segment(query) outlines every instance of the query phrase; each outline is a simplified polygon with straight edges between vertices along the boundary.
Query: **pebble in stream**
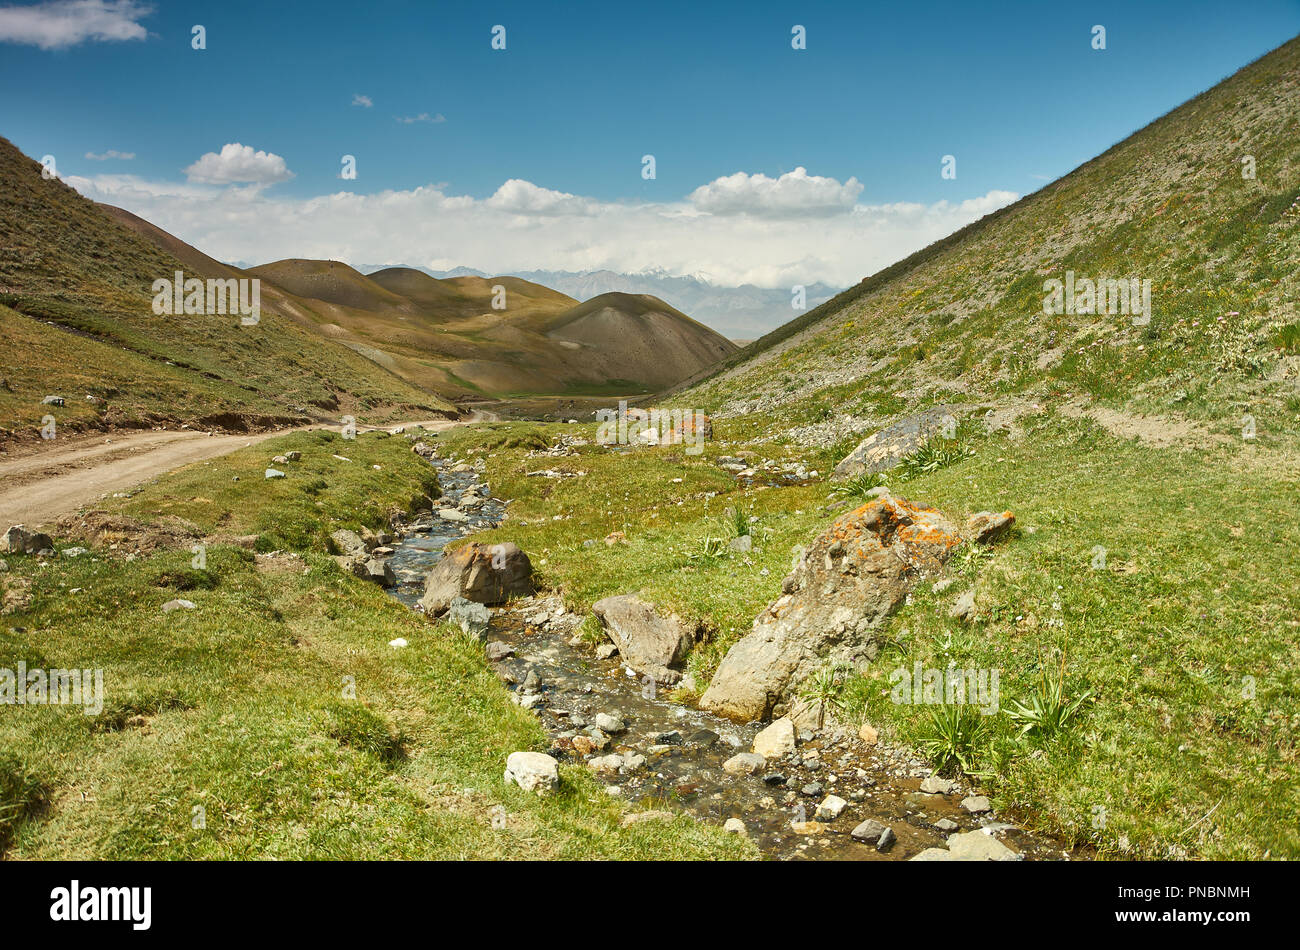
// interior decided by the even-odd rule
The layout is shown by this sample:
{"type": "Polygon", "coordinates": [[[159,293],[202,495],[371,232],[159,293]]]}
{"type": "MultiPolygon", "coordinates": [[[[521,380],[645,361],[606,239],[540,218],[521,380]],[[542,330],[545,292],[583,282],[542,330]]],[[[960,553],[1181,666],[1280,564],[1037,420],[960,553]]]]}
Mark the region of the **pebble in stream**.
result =
{"type": "MultiPolygon", "coordinates": [[[[992,842],[974,841],[977,854],[994,853],[1000,841],[1012,850],[998,852],[1003,858],[1070,859],[1058,843],[993,819],[986,800],[947,780],[933,780],[927,765],[904,751],[879,743],[870,746],[843,730],[800,734],[794,752],[732,775],[722,765],[753,748],[754,737],[765,724],[738,725],[672,701],[621,665],[610,644],[585,643],[574,636],[583,618],[567,611],[559,597],[538,597],[495,610],[484,650],[515,702],[535,712],[554,740],[551,754],[563,762],[584,763],[606,784],[609,793],[652,808],[680,810],[750,837],[766,856],[780,859],[905,860],[923,853],[926,859],[949,859],[945,840],[976,830],[996,836],[992,842]]],[[[405,530],[390,559],[400,581],[393,595],[414,608],[423,592],[423,579],[449,542],[499,523],[506,507],[482,489],[478,471],[434,458],[444,493],[439,505],[464,513],[464,521],[434,516],[405,530]],[[460,507],[466,489],[478,485],[480,501],[460,507]]],[[[972,839],[957,839],[965,850],[972,839]]]]}

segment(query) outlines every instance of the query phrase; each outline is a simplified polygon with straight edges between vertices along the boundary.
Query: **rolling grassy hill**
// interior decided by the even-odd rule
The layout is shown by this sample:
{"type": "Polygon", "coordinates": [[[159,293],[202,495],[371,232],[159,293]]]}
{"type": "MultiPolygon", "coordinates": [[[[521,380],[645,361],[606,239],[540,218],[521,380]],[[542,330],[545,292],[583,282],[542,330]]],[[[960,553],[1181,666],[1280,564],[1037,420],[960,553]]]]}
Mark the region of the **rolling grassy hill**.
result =
{"type": "Polygon", "coordinates": [[[734,344],[653,296],[608,293],[582,304],[561,293],[521,278],[462,276],[439,280],[410,267],[388,267],[367,276],[338,261],[284,260],[248,270],[294,296],[300,310],[320,331],[364,354],[420,386],[456,398],[548,394],[572,395],[644,393],[670,386],[736,351],[734,344]]]}
{"type": "Polygon", "coordinates": [[[37,438],[41,418],[52,413],[62,430],[186,423],[205,428],[242,429],[349,413],[371,420],[452,413],[451,405],[283,315],[284,295],[268,294],[259,325],[244,327],[236,316],[154,315],[152,282],[181,270],[188,276],[227,277],[240,275],[158,230],[156,242],[123,225],[124,213],[111,215],[58,180],[42,178],[41,167],[0,138],[0,349],[6,354],[0,372],[0,442],[37,438]],[[64,397],[63,408],[41,404],[50,394],[64,397]]]}

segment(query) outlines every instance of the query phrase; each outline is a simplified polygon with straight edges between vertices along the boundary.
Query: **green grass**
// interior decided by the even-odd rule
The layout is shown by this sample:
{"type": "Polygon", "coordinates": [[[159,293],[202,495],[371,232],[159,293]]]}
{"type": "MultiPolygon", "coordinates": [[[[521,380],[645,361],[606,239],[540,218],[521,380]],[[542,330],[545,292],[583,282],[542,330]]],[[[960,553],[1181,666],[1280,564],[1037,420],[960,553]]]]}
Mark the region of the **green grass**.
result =
{"type": "MultiPolygon", "coordinates": [[[[733,858],[754,856],[750,844],[684,817],[619,827],[623,810],[580,765],[561,766],[561,792],[544,801],[503,783],[504,760],[511,751],[549,747],[537,718],[511,703],[474,642],[405,608],[377,587],[346,575],[321,550],[267,559],[240,548],[217,543],[208,548],[204,582],[194,584],[188,549],[128,560],[100,551],[42,566],[35,557],[12,556],[0,582],[14,590],[29,583],[30,600],[0,621],[0,666],[103,669],[106,719],[86,716],[78,706],[10,706],[0,719],[0,828],[13,858],[288,859],[317,858],[733,858]],[[163,614],[161,604],[180,595],[197,608],[163,614]],[[410,643],[402,650],[387,645],[400,636],[410,643]]],[[[374,512],[400,505],[425,486],[420,474],[407,470],[408,441],[363,436],[343,453],[358,459],[350,473],[317,495],[325,514],[295,496],[286,482],[230,481],[253,462],[234,455],[166,477],[130,500],[130,510],[143,512],[201,490],[214,499],[173,505],[201,523],[224,511],[245,512],[245,527],[272,523],[283,538],[316,538],[327,517],[353,511],[362,496],[374,512]],[[364,486],[360,461],[383,465],[384,483],[364,486]],[[245,496],[219,495],[230,484],[245,496]]],[[[304,468],[317,463],[306,433],[249,449],[256,456],[302,449],[304,468]]]]}
{"type": "Polygon", "coordinates": [[[411,442],[379,432],[362,432],[354,439],[344,439],[338,431],[316,430],[289,435],[242,449],[213,462],[194,465],[160,479],[156,484],[128,499],[109,502],[104,507],[147,524],[168,516],[186,520],[208,536],[236,537],[257,534],[259,550],[326,551],[331,532],[340,527],[386,529],[393,514],[431,507],[431,501],[440,494],[435,470],[411,450],[411,442]],[[293,451],[301,452],[300,460],[272,465],[271,458],[293,451]],[[287,473],[284,479],[265,479],[268,466],[287,473]]]}
{"type": "MultiPolygon", "coordinates": [[[[881,633],[882,655],[868,672],[834,686],[840,719],[871,721],[892,739],[932,753],[936,764],[976,774],[1004,814],[1109,854],[1143,857],[1259,858],[1300,855],[1294,815],[1300,807],[1296,670],[1300,591],[1275,579],[1289,575],[1300,528],[1292,513],[1300,476],[1293,462],[1260,445],[1236,444],[1209,452],[1155,450],[1113,438],[1092,424],[1046,415],[1015,443],[1002,435],[971,437],[964,444],[975,451],[956,464],[911,476],[896,492],[960,519],[977,510],[1011,508],[1021,529],[994,549],[964,547],[948,568],[955,584],[939,596],[924,583],[881,633]],[[1000,669],[1001,714],[985,717],[890,702],[889,671],[919,661],[926,667],[1000,669]],[[978,619],[966,626],[947,615],[953,599],[972,586],[977,591],[978,619]],[[1048,722],[1025,731],[1017,701],[1048,722]],[[1106,549],[1106,569],[1090,568],[1098,544],[1106,549]]],[[[703,622],[714,635],[687,660],[702,689],[728,646],[748,631],[754,616],[777,596],[795,547],[810,542],[844,506],[824,507],[828,485],[744,489],[709,460],[743,446],[714,441],[695,459],[671,448],[616,453],[592,446],[546,464],[587,474],[557,481],[523,475],[538,465],[513,449],[484,452],[488,480],[512,502],[510,521],[489,537],[517,541],[574,610],[610,594],[640,590],[654,602],[703,622]],[[724,537],[729,511],[754,513],[754,551],[700,556],[707,538],[724,537]],[[600,541],[613,531],[624,531],[627,544],[600,541]]],[[[478,458],[479,431],[459,428],[438,437],[458,457],[478,458]]],[[[545,434],[560,427],[520,424],[514,430],[545,434]]],[[[750,442],[743,449],[779,454],[782,448],[750,442]]],[[[730,436],[726,419],[714,421],[721,440],[730,436]]]]}

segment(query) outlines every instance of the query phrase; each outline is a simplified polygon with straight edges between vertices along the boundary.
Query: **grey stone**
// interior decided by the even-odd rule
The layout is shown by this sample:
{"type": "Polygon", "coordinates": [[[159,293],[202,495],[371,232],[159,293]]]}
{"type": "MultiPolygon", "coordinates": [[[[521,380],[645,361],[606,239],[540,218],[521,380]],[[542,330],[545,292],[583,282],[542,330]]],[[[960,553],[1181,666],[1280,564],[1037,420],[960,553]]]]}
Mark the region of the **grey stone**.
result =
{"type": "Polygon", "coordinates": [[[968,812],[972,814],[982,814],[990,811],[991,807],[989,799],[985,796],[968,796],[961,801],[961,807],[968,812]]]}
{"type": "Polygon", "coordinates": [[[626,725],[621,718],[605,713],[598,713],[595,717],[594,721],[596,726],[606,733],[611,734],[618,734],[626,731],[626,725]]]}
{"type": "Polygon", "coordinates": [[[968,621],[975,615],[976,609],[975,594],[973,589],[962,593],[953,604],[949,611],[949,617],[963,621],[968,621]]]}
{"type": "Polygon", "coordinates": [[[46,550],[52,550],[54,546],[53,540],[46,534],[27,530],[23,524],[11,526],[0,541],[0,552],[9,553],[37,554],[46,550]]]}
{"type": "Polygon", "coordinates": [[[651,677],[660,683],[676,683],[681,675],[669,668],[682,660],[697,637],[699,627],[691,628],[674,614],[661,616],[652,605],[633,595],[617,595],[597,601],[593,606],[593,612],[609,637],[617,647],[624,663],[639,674],[651,677]]]}
{"type": "Polygon", "coordinates": [[[947,842],[949,851],[954,859],[963,860],[986,860],[1009,861],[1022,860],[1023,856],[1014,851],[992,836],[981,831],[974,831],[950,836],[947,842]]]}
{"type": "Polygon", "coordinates": [[[782,718],[777,720],[756,735],[753,744],[753,751],[767,759],[780,758],[795,751],[796,743],[794,724],[789,718],[782,718]]]}
{"type": "Polygon", "coordinates": [[[848,804],[846,800],[831,793],[818,806],[814,816],[814,820],[822,822],[832,821],[838,818],[848,804]]]}
{"type": "Polygon", "coordinates": [[[505,782],[515,784],[525,791],[546,795],[555,791],[559,786],[558,762],[550,756],[543,753],[528,751],[518,751],[509,755],[504,776],[505,782]]]}
{"type": "Polygon", "coordinates": [[[364,560],[358,559],[352,562],[352,571],[354,575],[387,588],[396,586],[396,575],[391,565],[388,561],[378,558],[370,558],[364,560]]]}
{"type": "Polygon", "coordinates": [[[348,529],[338,529],[331,533],[331,538],[338,549],[344,556],[361,557],[368,553],[369,549],[366,543],[360,535],[348,529]]]}
{"type": "Polygon", "coordinates": [[[832,480],[846,479],[864,474],[873,474],[890,470],[898,466],[906,457],[915,453],[944,428],[945,417],[954,417],[959,407],[937,406],[900,419],[863,440],[850,454],[836,465],[832,474],[832,480]]]}
{"type": "Polygon", "coordinates": [[[937,776],[929,776],[923,780],[920,786],[921,791],[928,794],[948,794],[952,791],[954,783],[950,780],[944,779],[937,776]]]}
{"type": "Polygon", "coordinates": [[[447,619],[460,628],[463,633],[481,639],[485,639],[490,625],[491,612],[485,605],[468,600],[462,597],[456,597],[450,602],[447,613],[447,619]]]}
{"type": "Polygon", "coordinates": [[[968,520],[966,525],[967,533],[975,543],[992,544],[1002,539],[1015,524],[1015,516],[1011,511],[1005,511],[999,513],[984,511],[972,515],[968,520]]]}
{"type": "Polygon", "coordinates": [[[740,753],[723,762],[723,770],[731,775],[748,774],[753,774],[765,767],[766,761],[764,757],[756,753],[740,753]]]}
{"type": "Polygon", "coordinates": [[[894,833],[890,827],[874,819],[867,819],[856,826],[850,833],[853,839],[876,846],[878,850],[885,851],[892,844],[895,839],[894,833]]]}

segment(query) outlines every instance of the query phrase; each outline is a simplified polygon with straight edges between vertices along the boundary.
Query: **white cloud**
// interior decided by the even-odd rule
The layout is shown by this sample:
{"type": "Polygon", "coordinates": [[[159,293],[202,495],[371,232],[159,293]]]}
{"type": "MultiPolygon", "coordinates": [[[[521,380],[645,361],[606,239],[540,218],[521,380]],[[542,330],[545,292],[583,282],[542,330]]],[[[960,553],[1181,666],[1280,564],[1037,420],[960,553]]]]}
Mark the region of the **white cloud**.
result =
{"type": "Polygon", "coordinates": [[[113,159],[120,160],[132,160],[136,157],[135,153],[129,152],[123,152],[113,149],[109,149],[102,153],[87,152],[84,158],[96,161],[104,161],[113,159]]]}
{"type": "Polygon", "coordinates": [[[373,107],[373,100],[369,96],[358,94],[354,94],[352,101],[352,106],[361,106],[368,109],[373,107]]]}
{"type": "Polygon", "coordinates": [[[774,179],[760,173],[751,175],[741,172],[719,178],[694,190],[688,198],[699,210],[713,214],[724,215],[746,214],[772,218],[818,217],[851,211],[863,189],[862,184],[852,177],[842,184],[834,178],[809,175],[803,166],[774,179]]]}
{"type": "Polygon", "coordinates": [[[144,40],[148,31],[137,21],[152,13],[152,9],[131,0],[50,0],[36,5],[0,7],[0,41],[35,46],[46,50],[67,48],[89,41],[115,41],[144,40]]]}
{"type": "Polygon", "coordinates": [[[446,121],[445,117],[440,113],[431,115],[426,111],[414,116],[400,117],[395,117],[397,122],[403,124],[410,124],[421,123],[438,124],[446,121]]]}
{"type": "Polygon", "coordinates": [[[483,203],[488,207],[502,211],[525,215],[559,215],[594,214],[600,210],[600,203],[591,199],[582,198],[571,194],[541,187],[522,179],[511,179],[503,183],[493,195],[483,203]]]}
{"type": "Polygon", "coordinates": [[[260,187],[224,188],[197,182],[163,184],[121,174],[69,179],[68,184],[92,198],[124,207],[219,259],[263,262],[292,257],[344,260],[354,264],[397,261],[441,270],[462,264],[495,274],[530,269],[641,271],[660,268],[671,273],[700,275],[726,287],[745,283],[782,288],[821,281],[845,287],[1016,198],[1013,192],[995,191],[960,202],[855,205],[843,213],[820,217],[701,213],[693,199],[667,203],[609,202],[550,189],[512,178],[486,199],[448,193],[445,185],[367,194],[341,192],[304,199],[272,196],[260,187]]]}
{"type": "Polygon", "coordinates": [[[269,184],[287,180],[295,176],[288,169],[284,159],[280,156],[237,143],[229,143],[223,146],[220,153],[206,153],[184,171],[191,181],[214,184],[246,183],[269,184]]]}

